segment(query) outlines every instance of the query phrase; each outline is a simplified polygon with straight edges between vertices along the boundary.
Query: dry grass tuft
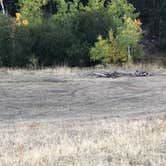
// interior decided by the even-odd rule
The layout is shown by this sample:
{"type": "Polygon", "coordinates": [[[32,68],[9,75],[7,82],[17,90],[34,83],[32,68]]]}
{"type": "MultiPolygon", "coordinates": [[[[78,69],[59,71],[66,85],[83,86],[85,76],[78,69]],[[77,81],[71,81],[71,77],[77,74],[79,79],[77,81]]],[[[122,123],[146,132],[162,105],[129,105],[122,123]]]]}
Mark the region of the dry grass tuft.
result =
{"type": "Polygon", "coordinates": [[[11,165],[14,166],[18,165],[21,166],[40,166],[44,165],[55,166],[118,166],[159,166],[165,166],[166,160],[166,121],[158,119],[154,120],[132,120],[116,119],[112,120],[106,119],[104,120],[99,120],[76,122],[63,122],[59,123],[55,122],[19,122],[12,124],[1,124],[0,127],[1,132],[0,141],[0,165],[7,166],[11,165]]]}

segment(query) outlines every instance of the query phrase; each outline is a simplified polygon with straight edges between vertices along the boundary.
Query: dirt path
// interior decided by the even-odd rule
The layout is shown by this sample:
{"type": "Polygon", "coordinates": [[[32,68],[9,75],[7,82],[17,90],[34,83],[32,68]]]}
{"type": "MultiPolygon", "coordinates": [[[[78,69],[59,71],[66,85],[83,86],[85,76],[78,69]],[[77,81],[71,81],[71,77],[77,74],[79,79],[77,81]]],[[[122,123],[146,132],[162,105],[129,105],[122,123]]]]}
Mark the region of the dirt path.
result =
{"type": "Polygon", "coordinates": [[[85,75],[85,73],[60,75],[49,73],[50,74],[34,73],[30,72],[22,73],[21,72],[16,74],[5,74],[0,73],[0,121],[23,119],[78,119],[98,117],[111,117],[143,115],[146,115],[158,113],[166,114],[166,75],[156,75],[152,77],[139,78],[123,77],[115,79],[93,78],[85,75]]]}

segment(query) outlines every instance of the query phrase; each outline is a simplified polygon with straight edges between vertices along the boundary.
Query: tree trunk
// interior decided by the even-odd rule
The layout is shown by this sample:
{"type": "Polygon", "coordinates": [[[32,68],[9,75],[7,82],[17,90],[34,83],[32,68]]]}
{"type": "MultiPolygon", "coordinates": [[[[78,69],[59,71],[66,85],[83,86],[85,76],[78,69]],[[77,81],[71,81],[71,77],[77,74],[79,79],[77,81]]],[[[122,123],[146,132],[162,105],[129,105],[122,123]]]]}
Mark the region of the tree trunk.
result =
{"type": "Polygon", "coordinates": [[[3,5],[3,0],[0,0],[1,7],[2,9],[2,13],[5,14],[4,3],[3,5]]]}
{"type": "Polygon", "coordinates": [[[129,44],[128,47],[128,61],[130,62],[132,58],[131,57],[131,48],[129,44]]]}

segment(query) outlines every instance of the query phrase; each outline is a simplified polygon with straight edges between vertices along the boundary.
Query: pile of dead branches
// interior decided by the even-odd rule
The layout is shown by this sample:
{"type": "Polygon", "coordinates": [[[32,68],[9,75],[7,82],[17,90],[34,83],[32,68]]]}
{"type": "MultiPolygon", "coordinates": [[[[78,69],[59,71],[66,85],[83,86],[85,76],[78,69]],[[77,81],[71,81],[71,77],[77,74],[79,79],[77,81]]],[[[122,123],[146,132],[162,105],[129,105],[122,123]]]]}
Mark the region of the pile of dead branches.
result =
{"type": "Polygon", "coordinates": [[[132,73],[133,72],[128,73],[130,72],[120,72],[116,71],[110,72],[93,72],[92,75],[96,77],[109,78],[115,78],[127,76],[132,77],[145,77],[152,76],[152,74],[146,71],[142,71],[136,70],[136,71],[132,73]]]}

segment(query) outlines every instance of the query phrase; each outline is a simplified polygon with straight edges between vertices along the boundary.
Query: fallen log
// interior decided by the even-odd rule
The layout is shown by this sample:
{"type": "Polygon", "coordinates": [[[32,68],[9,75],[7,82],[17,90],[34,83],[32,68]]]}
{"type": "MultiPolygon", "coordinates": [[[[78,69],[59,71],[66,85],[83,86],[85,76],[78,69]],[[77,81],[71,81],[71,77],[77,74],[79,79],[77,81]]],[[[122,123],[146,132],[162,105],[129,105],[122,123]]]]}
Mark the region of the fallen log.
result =
{"type": "Polygon", "coordinates": [[[101,73],[94,73],[92,74],[98,77],[107,77],[105,74],[101,73]]]}
{"type": "Polygon", "coordinates": [[[115,71],[113,72],[102,72],[104,73],[95,72],[92,74],[93,76],[105,78],[115,78],[127,76],[132,77],[145,77],[152,76],[152,74],[146,71],[140,71],[136,70],[134,73],[130,73],[120,72],[115,71]]]}
{"type": "Polygon", "coordinates": [[[98,77],[111,78],[115,78],[120,77],[119,73],[115,71],[115,72],[110,73],[106,72],[102,73],[94,73],[92,74],[98,77]]]}

